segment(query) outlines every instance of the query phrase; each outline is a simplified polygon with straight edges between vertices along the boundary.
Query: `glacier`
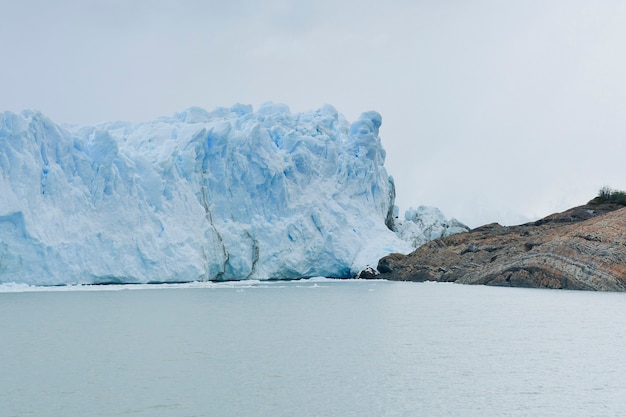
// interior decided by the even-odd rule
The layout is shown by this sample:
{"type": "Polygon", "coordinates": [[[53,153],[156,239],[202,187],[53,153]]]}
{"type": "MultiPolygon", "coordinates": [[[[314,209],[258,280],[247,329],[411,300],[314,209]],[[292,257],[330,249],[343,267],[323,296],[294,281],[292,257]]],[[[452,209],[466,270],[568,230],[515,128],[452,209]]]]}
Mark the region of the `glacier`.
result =
{"type": "Polygon", "coordinates": [[[292,113],[287,105],[268,103],[255,110],[249,105],[240,105],[208,111],[195,107],[177,114],[142,123],[113,122],[90,126],[58,125],[38,111],[0,112],[0,283],[14,282],[35,285],[217,281],[249,279],[292,279],[319,276],[349,278],[391,252],[409,253],[414,247],[393,232],[395,191],[393,181],[384,168],[385,153],[378,133],[383,119],[377,112],[366,112],[351,124],[329,104],[311,112],[292,113]]]}
{"type": "Polygon", "coordinates": [[[412,247],[416,248],[431,240],[469,231],[469,227],[454,218],[447,219],[439,208],[428,206],[420,206],[416,208],[412,207],[405,211],[404,220],[396,220],[394,223],[394,230],[400,238],[410,243],[412,247]]]}

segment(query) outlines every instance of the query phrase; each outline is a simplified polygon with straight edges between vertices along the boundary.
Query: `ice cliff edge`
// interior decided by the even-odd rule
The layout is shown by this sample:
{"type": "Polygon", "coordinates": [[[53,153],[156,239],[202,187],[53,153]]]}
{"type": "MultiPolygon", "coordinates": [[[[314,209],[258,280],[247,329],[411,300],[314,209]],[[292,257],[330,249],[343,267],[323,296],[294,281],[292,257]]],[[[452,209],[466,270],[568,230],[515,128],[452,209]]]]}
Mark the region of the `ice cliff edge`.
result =
{"type": "Polygon", "coordinates": [[[316,276],[349,277],[390,252],[408,253],[413,249],[388,229],[393,220],[394,186],[384,167],[385,154],[378,133],[382,118],[377,112],[367,112],[351,124],[330,105],[309,113],[292,114],[286,105],[266,104],[254,111],[251,106],[239,105],[210,112],[197,108],[145,123],[112,122],[90,127],[60,127],[39,112],[0,113],[0,281],[44,285],[77,283],[150,282],[177,282],[207,280],[294,278],[316,276]]]}

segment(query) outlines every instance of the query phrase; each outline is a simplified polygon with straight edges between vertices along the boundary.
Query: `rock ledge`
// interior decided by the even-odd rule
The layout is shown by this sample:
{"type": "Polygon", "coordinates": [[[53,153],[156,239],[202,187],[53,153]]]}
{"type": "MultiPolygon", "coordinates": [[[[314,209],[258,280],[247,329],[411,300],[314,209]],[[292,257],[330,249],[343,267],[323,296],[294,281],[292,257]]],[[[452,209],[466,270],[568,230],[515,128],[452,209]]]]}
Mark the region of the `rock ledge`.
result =
{"type": "Polygon", "coordinates": [[[468,232],[434,240],[422,246],[408,255],[392,254],[381,259],[378,264],[379,278],[393,280],[451,282],[500,286],[611,291],[626,291],[626,208],[616,204],[589,204],[555,214],[535,222],[507,227],[495,223],[479,227],[468,232]]]}

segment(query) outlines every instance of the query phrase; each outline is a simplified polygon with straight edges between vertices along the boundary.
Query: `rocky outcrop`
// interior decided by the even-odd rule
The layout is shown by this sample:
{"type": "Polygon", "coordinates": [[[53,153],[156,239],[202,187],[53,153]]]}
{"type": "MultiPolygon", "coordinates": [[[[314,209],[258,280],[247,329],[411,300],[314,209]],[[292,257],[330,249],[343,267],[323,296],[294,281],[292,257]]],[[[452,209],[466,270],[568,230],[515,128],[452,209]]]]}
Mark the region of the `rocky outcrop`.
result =
{"type": "Polygon", "coordinates": [[[494,223],[427,243],[408,255],[393,254],[381,259],[378,264],[379,278],[393,280],[450,282],[504,286],[614,291],[626,291],[626,208],[616,204],[589,204],[549,216],[541,220],[523,225],[507,227],[494,223]]]}

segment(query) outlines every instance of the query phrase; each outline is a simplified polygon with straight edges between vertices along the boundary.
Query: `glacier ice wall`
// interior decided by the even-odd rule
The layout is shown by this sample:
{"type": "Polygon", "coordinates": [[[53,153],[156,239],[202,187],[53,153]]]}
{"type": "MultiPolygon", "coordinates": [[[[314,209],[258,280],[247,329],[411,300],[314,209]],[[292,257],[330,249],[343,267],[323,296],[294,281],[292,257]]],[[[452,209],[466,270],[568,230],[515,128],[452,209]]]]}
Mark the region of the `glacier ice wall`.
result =
{"type": "Polygon", "coordinates": [[[412,248],[389,230],[393,218],[394,186],[384,167],[385,154],[378,133],[382,118],[375,112],[367,112],[351,125],[331,105],[312,112],[292,114],[286,105],[267,104],[254,111],[251,106],[239,105],[210,112],[197,108],[145,123],[116,122],[87,127],[59,126],[38,112],[0,113],[0,281],[32,284],[178,282],[199,280],[284,279],[316,276],[349,277],[390,252],[409,252],[412,248]]]}

